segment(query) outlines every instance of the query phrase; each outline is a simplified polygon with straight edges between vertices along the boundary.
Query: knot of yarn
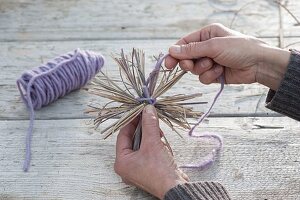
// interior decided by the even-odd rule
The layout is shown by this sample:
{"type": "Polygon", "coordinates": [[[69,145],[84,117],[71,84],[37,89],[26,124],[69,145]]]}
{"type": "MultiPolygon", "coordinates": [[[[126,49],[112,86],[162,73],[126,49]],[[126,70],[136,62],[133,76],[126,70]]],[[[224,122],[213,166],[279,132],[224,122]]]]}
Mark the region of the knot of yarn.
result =
{"type": "Polygon", "coordinates": [[[153,69],[149,75],[147,79],[142,88],[143,93],[142,97],[135,98],[139,101],[142,102],[144,102],[145,101],[152,105],[154,105],[156,102],[156,98],[152,98],[151,96],[153,93],[155,85],[154,83],[156,75],[158,75],[158,74],[160,70],[160,66],[161,68],[162,63],[169,54],[163,55],[164,54],[160,54],[155,65],[153,69]]]}
{"type": "Polygon", "coordinates": [[[154,105],[156,103],[156,99],[151,97],[150,98],[149,87],[145,85],[142,87],[143,93],[143,97],[140,97],[136,99],[141,102],[147,101],[149,104],[154,105]]]}
{"type": "Polygon", "coordinates": [[[34,115],[34,111],[53,102],[59,98],[64,96],[72,91],[80,88],[83,86],[100,71],[104,64],[104,57],[100,54],[90,51],[82,51],[78,49],[72,52],[62,55],[38,67],[23,73],[21,77],[17,81],[17,85],[24,103],[27,105],[30,113],[30,122],[26,138],[26,155],[23,167],[23,171],[27,171],[30,163],[31,155],[31,142],[33,127],[34,115]]]}
{"type": "Polygon", "coordinates": [[[156,103],[156,99],[152,98],[142,98],[138,97],[140,98],[135,98],[140,102],[146,102],[144,101],[148,102],[148,104],[154,105],[156,103]]]}

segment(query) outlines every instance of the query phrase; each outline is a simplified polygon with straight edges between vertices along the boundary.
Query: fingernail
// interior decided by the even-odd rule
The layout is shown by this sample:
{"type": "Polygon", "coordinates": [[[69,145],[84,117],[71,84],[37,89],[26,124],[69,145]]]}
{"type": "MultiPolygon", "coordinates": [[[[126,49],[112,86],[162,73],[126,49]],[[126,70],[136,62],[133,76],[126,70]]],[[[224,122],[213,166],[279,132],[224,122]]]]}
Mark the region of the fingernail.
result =
{"type": "Polygon", "coordinates": [[[145,113],[155,115],[155,110],[154,106],[150,105],[147,105],[145,108],[145,113]]]}
{"type": "Polygon", "coordinates": [[[224,70],[223,69],[221,66],[218,66],[214,68],[215,73],[219,74],[220,73],[224,70]]]}
{"type": "Polygon", "coordinates": [[[170,53],[175,53],[176,54],[181,53],[181,46],[177,45],[172,45],[170,48],[170,53]]]}

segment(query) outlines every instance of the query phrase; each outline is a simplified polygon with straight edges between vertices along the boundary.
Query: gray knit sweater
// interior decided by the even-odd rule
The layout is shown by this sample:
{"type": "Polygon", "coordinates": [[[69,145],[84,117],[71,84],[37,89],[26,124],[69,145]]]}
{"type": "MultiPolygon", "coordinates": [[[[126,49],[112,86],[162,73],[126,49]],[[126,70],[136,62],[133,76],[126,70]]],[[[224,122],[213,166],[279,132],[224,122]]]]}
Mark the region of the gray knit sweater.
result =
{"type": "MultiPolygon", "coordinates": [[[[266,102],[266,107],[272,110],[290,117],[299,121],[300,121],[300,52],[296,50],[291,50],[291,55],[288,67],[285,75],[277,91],[270,90],[267,97],[266,102]]],[[[229,200],[230,198],[225,188],[221,184],[213,182],[196,182],[194,183],[187,183],[180,185],[178,185],[167,192],[164,198],[166,200],[200,200],[204,199],[215,200],[229,200]]]]}

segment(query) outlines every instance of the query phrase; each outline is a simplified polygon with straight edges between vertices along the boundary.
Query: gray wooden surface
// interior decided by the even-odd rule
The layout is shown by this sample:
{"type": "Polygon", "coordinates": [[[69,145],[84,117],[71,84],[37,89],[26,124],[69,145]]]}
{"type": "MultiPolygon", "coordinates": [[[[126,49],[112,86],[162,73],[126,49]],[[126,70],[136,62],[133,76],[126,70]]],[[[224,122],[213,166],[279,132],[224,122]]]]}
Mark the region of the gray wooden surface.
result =
{"type": "MultiPolygon", "coordinates": [[[[295,26],[296,21],[290,16],[286,10],[271,0],[222,0],[128,1],[66,0],[58,1],[34,0],[0,0],[0,178],[0,199],[10,200],[21,199],[155,199],[149,195],[133,187],[125,185],[113,170],[116,134],[104,141],[91,125],[90,118],[82,113],[90,101],[103,101],[82,91],[77,91],[38,111],[35,124],[32,149],[33,155],[30,171],[26,174],[21,170],[25,147],[24,143],[28,122],[28,114],[14,83],[24,70],[30,69],[55,56],[78,48],[98,51],[108,58],[104,69],[113,75],[117,68],[109,56],[111,52],[116,53],[122,48],[129,52],[132,47],[139,47],[145,49],[147,56],[147,64],[151,65],[150,57],[161,52],[166,52],[169,45],[185,34],[213,22],[220,22],[244,33],[256,36],[272,45],[288,48],[300,48],[300,26],[295,26]]],[[[203,171],[193,170],[185,170],[193,181],[218,181],[224,184],[234,199],[300,199],[300,138],[299,134],[300,123],[265,109],[264,104],[267,88],[254,84],[252,85],[226,86],[225,90],[213,111],[209,123],[201,125],[199,131],[205,130],[219,132],[224,138],[224,148],[215,165],[203,171]]],[[[192,140],[186,137],[183,141],[163,125],[175,153],[178,164],[188,163],[201,158],[211,147],[208,142],[192,140]]],[[[210,101],[218,89],[218,85],[206,86],[199,84],[196,77],[188,75],[168,94],[184,93],[188,88],[190,92],[202,92],[203,96],[199,100],[210,101]]],[[[299,0],[288,0],[285,6],[300,19],[299,0]]],[[[208,106],[202,105],[195,108],[203,111],[208,106]]]]}

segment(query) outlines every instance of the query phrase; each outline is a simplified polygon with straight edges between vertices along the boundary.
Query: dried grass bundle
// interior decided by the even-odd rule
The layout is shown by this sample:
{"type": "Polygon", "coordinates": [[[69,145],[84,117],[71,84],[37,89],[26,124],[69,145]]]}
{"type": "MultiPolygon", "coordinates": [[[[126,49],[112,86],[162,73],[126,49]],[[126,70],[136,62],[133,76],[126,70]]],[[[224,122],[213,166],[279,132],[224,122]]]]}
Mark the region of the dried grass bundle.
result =
{"type": "MultiPolygon", "coordinates": [[[[119,66],[120,80],[115,80],[109,77],[103,72],[99,73],[89,86],[88,91],[92,94],[106,98],[110,100],[105,106],[98,106],[90,105],[87,112],[96,116],[94,123],[97,127],[102,123],[109,119],[115,118],[119,118],[116,122],[105,128],[101,132],[106,138],[126,125],[134,119],[140,115],[146,105],[151,103],[157,109],[158,117],[162,121],[181,137],[180,133],[175,128],[180,128],[190,130],[191,128],[186,118],[198,118],[204,113],[195,111],[187,105],[204,103],[206,102],[186,102],[202,95],[200,93],[188,95],[182,94],[171,96],[162,96],[187,73],[178,67],[170,70],[163,67],[162,63],[165,57],[161,53],[158,57],[154,57],[156,61],[155,67],[147,79],[145,75],[145,53],[141,50],[133,49],[131,54],[125,55],[122,49],[121,54],[113,56],[113,58],[119,66]]],[[[139,148],[141,139],[141,119],[134,134],[133,143],[133,149],[136,150],[139,148]]],[[[167,142],[166,138],[163,139],[167,142]]]]}

